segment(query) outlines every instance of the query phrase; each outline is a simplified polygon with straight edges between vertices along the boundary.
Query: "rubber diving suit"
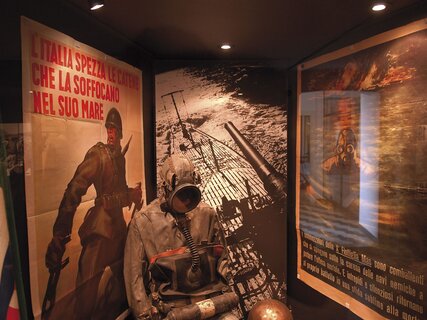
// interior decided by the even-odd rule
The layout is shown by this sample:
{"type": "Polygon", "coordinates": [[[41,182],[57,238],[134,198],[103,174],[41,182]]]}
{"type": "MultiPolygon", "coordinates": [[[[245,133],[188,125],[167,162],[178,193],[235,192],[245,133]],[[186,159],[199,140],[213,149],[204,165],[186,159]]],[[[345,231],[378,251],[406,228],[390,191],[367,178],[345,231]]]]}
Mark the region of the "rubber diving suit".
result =
{"type": "MultiPolygon", "coordinates": [[[[227,282],[227,256],[225,240],[218,223],[214,209],[200,201],[201,196],[200,191],[195,185],[199,179],[192,163],[182,155],[173,155],[164,162],[161,174],[165,196],[155,200],[135,215],[130,224],[125,249],[124,273],[128,302],[136,319],[177,319],[170,314],[181,307],[190,306],[202,300],[219,296],[230,291],[227,282]]],[[[208,317],[212,319],[238,319],[228,312],[234,305],[222,309],[221,315],[210,311],[202,317],[194,315],[189,319],[204,319],[208,317]]]]}

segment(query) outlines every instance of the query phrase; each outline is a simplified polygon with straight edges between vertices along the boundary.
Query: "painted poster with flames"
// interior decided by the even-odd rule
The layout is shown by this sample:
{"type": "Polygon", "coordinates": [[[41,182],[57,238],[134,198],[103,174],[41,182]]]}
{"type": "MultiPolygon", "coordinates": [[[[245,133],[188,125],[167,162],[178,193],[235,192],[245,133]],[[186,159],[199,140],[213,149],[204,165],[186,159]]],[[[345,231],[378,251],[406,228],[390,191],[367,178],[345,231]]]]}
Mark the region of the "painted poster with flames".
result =
{"type": "Polygon", "coordinates": [[[309,285],[345,306],[361,317],[372,319],[425,319],[426,303],[424,297],[427,292],[424,280],[427,270],[427,237],[425,231],[427,224],[425,213],[427,209],[427,93],[425,89],[427,84],[427,33],[425,21],[418,21],[300,65],[299,70],[297,180],[298,277],[309,285]]]}

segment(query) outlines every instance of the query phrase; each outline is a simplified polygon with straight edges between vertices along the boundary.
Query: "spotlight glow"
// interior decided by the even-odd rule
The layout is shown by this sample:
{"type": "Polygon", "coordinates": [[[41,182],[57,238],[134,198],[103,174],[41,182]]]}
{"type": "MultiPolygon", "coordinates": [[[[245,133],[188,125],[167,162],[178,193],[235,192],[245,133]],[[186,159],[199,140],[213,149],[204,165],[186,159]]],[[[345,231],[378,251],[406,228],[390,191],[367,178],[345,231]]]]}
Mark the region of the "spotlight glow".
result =
{"type": "Polygon", "coordinates": [[[381,11],[385,9],[386,7],[387,6],[383,3],[377,3],[373,5],[372,8],[373,11],[381,11]]]}
{"type": "Polygon", "coordinates": [[[222,44],[221,47],[222,50],[230,50],[231,49],[231,45],[229,44],[222,44]]]}
{"type": "Polygon", "coordinates": [[[90,10],[94,11],[92,10],[96,10],[104,6],[104,4],[97,4],[90,8],[90,10]]]}
{"type": "Polygon", "coordinates": [[[104,6],[104,0],[88,0],[90,9],[92,11],[96,10],[104,6]]]}

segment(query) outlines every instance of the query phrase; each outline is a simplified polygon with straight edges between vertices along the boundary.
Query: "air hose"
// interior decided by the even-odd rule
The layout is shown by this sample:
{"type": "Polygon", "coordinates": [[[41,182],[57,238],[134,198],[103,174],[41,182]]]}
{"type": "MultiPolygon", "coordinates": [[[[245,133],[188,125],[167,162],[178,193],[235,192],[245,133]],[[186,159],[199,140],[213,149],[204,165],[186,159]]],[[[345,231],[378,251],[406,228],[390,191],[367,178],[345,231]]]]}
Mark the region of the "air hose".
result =
{"type": "Polygon", "coordinates": [[[189,249],[192,257],[191,270],[193,273],[199,270],[200,264],[200,257],[189,230],[188,229],[186,216],[184,215],[180,215],[177,219],[178,225],[185,238],[187,246],[189,249]]]}

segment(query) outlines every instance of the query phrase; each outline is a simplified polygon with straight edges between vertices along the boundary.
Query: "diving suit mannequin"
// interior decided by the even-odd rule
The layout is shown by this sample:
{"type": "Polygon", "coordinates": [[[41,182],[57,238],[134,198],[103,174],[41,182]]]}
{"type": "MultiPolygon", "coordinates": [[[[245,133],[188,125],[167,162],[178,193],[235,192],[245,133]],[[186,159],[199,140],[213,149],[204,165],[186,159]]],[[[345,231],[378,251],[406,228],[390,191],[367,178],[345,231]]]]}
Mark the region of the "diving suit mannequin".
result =
{"type": "Polygon", "coordinates": [[[228,277],[226,243],[218,222],[215,210],[205,203],[201,202],[201,193],[196,184],[200,182],[200,177],[189,159],[182,155],[172,155],[164,162],[161,172],[163,182],[164,196],[155,200],[135,215],[130,224],[125,248],[124,273],[128,301],[134,316],[139,319],[238,319],[229,311],[238,304],[238,296],[232,292],[227,284],[228,277]]]}

